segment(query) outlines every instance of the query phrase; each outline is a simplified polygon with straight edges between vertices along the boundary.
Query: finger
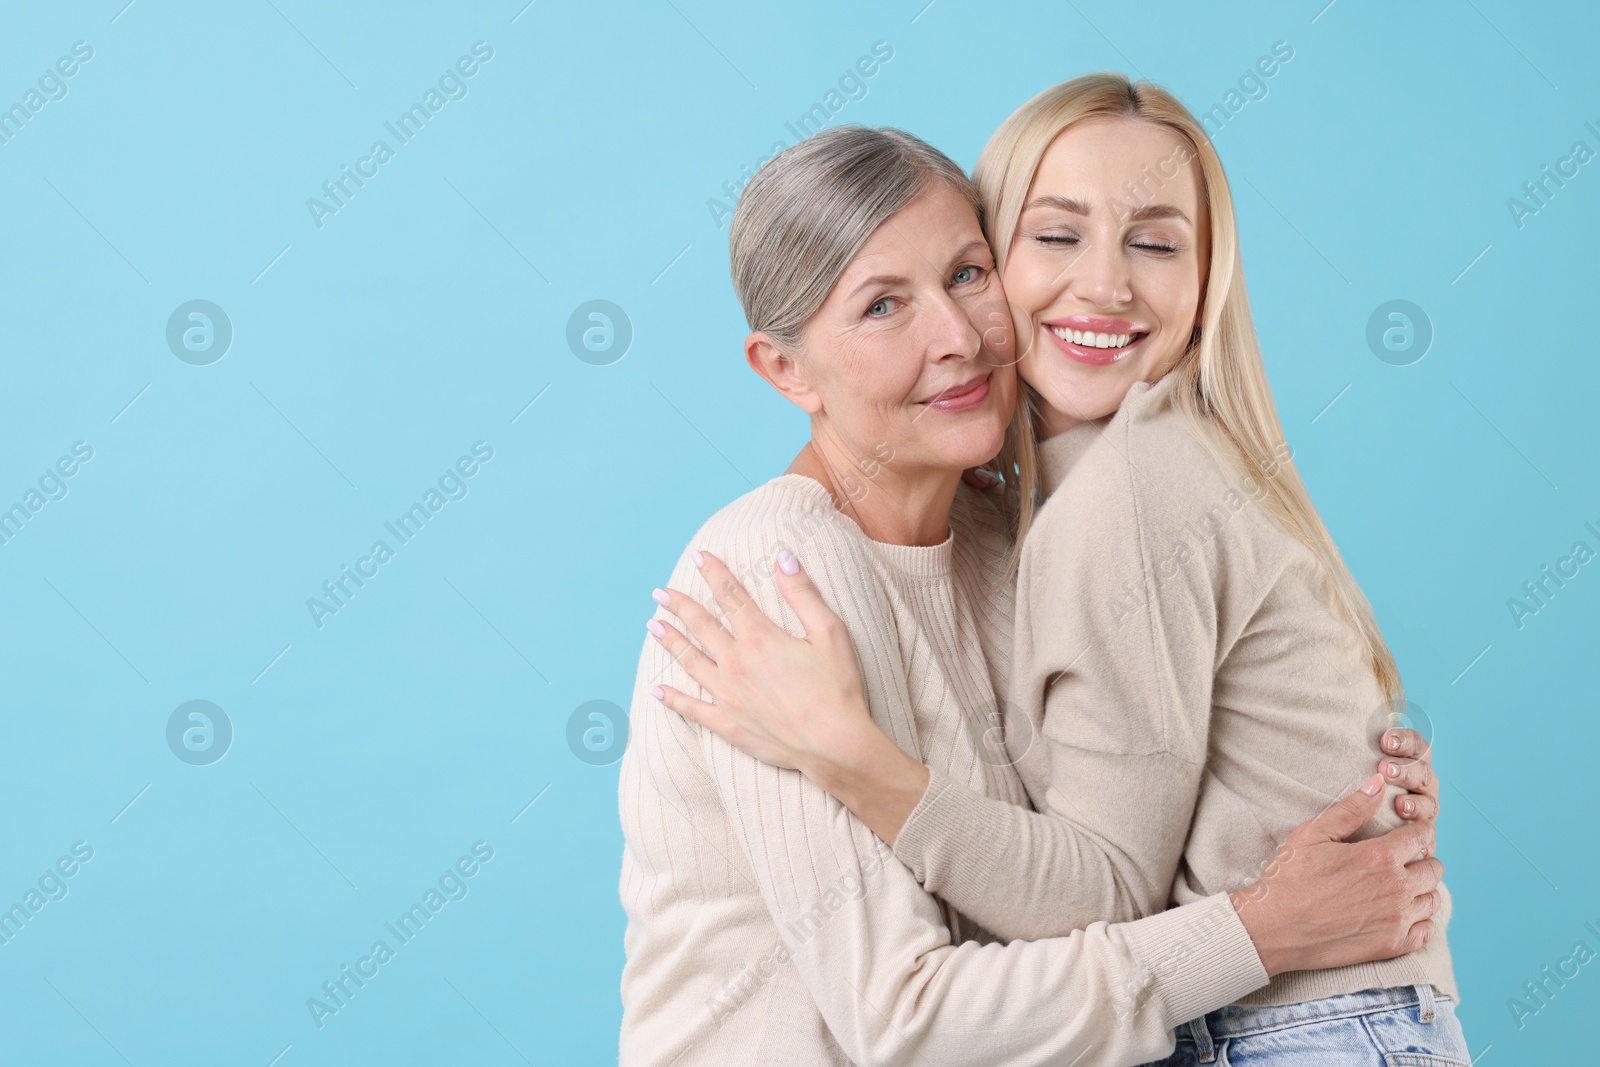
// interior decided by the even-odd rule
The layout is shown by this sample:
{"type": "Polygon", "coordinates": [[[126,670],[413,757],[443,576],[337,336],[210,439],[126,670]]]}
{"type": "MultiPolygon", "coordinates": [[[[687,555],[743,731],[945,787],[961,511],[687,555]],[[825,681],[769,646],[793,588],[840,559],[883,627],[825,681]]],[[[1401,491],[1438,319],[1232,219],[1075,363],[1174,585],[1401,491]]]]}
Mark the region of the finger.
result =
{"type": "Polygon", "coordinates": [[[823,636],[847,636],[842,621],[826,602],[796,556],[785,547],[776,554],[776,579],[780,592],[801,622],[807,639],[823,636]]]}
{"type": "Polygon", "coordinates": [[[1438,801],[1432,797],[1419,794],[1405,793],[1396,796],[1394,802],[1395,811],[1404,820],[1418,822],[1436,821],[1439,811],[1438,801]]]}
{"type": "Polygon", "coordinates": [[[999,476],[984,466],[980,466],[966,469],[963,473],[962,478],[969,485],[980,490],[987,489],[999,484],[999,476]]]}
{"type": "Polygon", "coordinates": [[[1409,864],[1423,857],[1433,856],[1435,832],[1434,824],[1427,822],[1416,822],[1403,825],[1381,836],[1361,843],[1362,846],[1370,846],[1377,850],[1385,862],[1395,864],[1409,864]]]}
{"type": "Polygon", "coordinates": [[[1407,728],[1391,728],[1384,733],[1381,739],[1381,747],[1386,754],[1402,759],[1431,759],[1431,747],[1425,738],[1415,730],[1407,728]]]}
{"type": "MultiPolygon", "coordinates": [[[[1445,869],[1444,864],[1435,857],[1406,865],[1405,871],[1405,890],[1420,898],[1437,893],[1442,882],[1445,869]]],[[[1442,903],[1442,894],[1437,901],[1442,903]]]]}
{"type": "Polygon", "coordinates": [[[1377,811],[1381,804],[1383,781],[1380,775],[1373,775],[1356,791],[1340,799],[1318,816],[1299,827],[1294,833],[1308,835],[1312,838],[1328,841],[1341,841],[1365,824],[1377,811]]]}
{"type": "Polygon", "coordinates": [[[1439,782],[1430,761],[1386,758],[1379,761],[1378,766],[1387,783],[1412,792],[1437,797],[1439,793],[1439,782]]]}
{"type": "Polygon", "coordinates": [[[670,686],[656,685],[651,687],[650,693],[670,709],[689,721],[706,728],[726,738],[733,727],[728,716],[716,705],[690,696],[670,686]]]}
{"type": "Polygon", "coordinates": [[[736,637],[740,636],[742,627],[775,626],[765,616],[730,569],[714,554],[704,551],[695,551],[692,558],[707,583],[727,625],[736,637]]]}
{"type": "Polygon", "coordinates": [[[684,628],[693,637],[712,659],[720,661],[726,658],[733,638],[720,620],[695,598],[678,590],[669,588],[652,590],[652,598],[682,622],[684,628]]]}
{"type": "Polygon", "coordinates": [[[1398,955],[1406,955],[1421,950],[1435,935],[1437,930],[1430,917],[1415,923],[1399,947],[1398,955]]]}
{"type": "Polygon", "coordinates": [[[714,698],[719,687],[720,675],[716,663],[673,626],[661,620],[652,619],[647,622],[647,629],[701,688],[714,698]]]}
{"type": "Polygon", "coordinates": [[[1434,769],[1430,760],[1386,757],[1379,761],[1378,768],[1388,784],[1400,786],[1414,792],[1428,792],[1435,795],[1438,791],[1438,776],[1434,769]]]}

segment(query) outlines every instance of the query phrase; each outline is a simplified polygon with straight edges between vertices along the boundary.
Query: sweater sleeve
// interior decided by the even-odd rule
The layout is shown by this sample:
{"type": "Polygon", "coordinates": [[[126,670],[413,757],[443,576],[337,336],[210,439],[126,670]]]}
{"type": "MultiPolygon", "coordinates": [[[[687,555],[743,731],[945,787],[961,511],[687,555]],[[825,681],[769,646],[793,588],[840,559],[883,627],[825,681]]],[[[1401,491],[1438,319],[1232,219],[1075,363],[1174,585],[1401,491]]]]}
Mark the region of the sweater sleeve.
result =
{"type": "MultiPolygon", "coordinates": [[[[841,1047],[859,1065],[933,1065],[971,1063],[978,1048],[986,1061],[1018,1064],[1133,1065],[1169,1055],[1175,1025],[1236,1000],[1267,980],[1253,946],[1225,893],[1128,925],[1097,923],[1060,939],[1004,944],[953,943],[940,907],[881,842],[837,801],[795,771],[767,766],[701,730],[703,756],[745,860],[784,945],[780,962],[792,961],[841,1047]]],[[[803,555],[809,575],[851,632],[861,665],[869,709],[878,723],[908,751],[918,751],[892,611],[864,548],[826,524],[808,539],[803,555]]],[[[717,552],[740,574],[764,574],[768,548],[747,532],[727,543],[696,545],[717,552]]],[[[803,630],[769,580],[756,580],[749,591],[760,607],[793,635],[803,630]]],[[[691,694],[701,691],[661,649],[653,673],[691,694]]],[[[696,573],[681,561],[673,582],[680,589],[705,591],[696,573]]]]}
{"type": "MultiPolygon", "coordinates": [[[[1006,743],[1012,758],[1033,762],[1029,781],[1041,812],[1011,810],[936,773],[895,843],[895,851],[922,883],[1004,938],[1037,938],[1059,935],[1100,918],[1122,920],[1158,913],[1167,906],[1201,784],[1206,756],[1217,639],[1217,609],[1213,583],[1216,536],[1205,537],[1204,508],[1196,505],[1194,472],[1170,455],[1144,423],[1119,418],[1105,428],[1107,438],[1083,456],[1038,515],[1025,549],[1017,593],[1016,664],[1006,743]]],[[[1180,447],[1178,456],[1192,461],[1193,450],[1180,447]]]]}
{"type": "Polygon", "coordinates": [[[938,895],[1006,940],[1056,937],[1098,921],[1125,922],[1162,910],[1149,903],[1162,895],[1113,843],[1089,827],[1050,811],[1038,812],[994,798],[954,780],[938,768],[930,767],[928,787],[897,836],[892,851],[927,891],[938,895]]]}

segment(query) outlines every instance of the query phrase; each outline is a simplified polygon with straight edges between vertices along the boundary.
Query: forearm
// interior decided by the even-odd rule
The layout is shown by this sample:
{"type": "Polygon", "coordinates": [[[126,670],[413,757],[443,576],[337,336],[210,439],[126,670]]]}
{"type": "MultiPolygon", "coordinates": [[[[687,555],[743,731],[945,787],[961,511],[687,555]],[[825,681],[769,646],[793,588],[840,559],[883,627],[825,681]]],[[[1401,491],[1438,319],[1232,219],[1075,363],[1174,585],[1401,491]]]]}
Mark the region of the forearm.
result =
{"type": "Polygon", "coordinates": [[[925,887],[1006,940],[1057,937],[1099,921],[1126,922],[1163,910],[1168,886],[1149,884],[1130,859],[1108,841],[1077,822],[1055,813],[1043,813],[990,797],[941,773],[934,773],[925,794],[894,842],[895,853],[925,887]]]}
{"type": "Polygon", "coordinates": [[[1188,1019],[1234,1001],[1267,980],[1248,934],[1227,898],[1219,896],[1133,924],[1097,924],[1062,938],[1004,944],[952,943],[937,903],[866,829],[799,774],[759,764],[711,739],[706,754],[749,866],[788,953],[836,1038],[855,1063],[927,1067],[971,1063],[975,1046],[987,1050],[995,1061],[1021,1065],[1073,1063],[1080,1067],[1119,1067],[1159,1059],[1171,1051],[1170,1030],[1188,1019]]]}

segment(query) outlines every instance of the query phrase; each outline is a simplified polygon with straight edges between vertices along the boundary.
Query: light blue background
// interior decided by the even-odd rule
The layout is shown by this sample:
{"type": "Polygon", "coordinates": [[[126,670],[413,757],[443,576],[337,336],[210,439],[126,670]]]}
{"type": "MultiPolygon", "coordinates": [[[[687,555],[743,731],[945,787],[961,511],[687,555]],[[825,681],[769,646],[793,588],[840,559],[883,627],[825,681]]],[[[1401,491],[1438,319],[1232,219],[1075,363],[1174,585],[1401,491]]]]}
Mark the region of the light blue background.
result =
{"type": "Polygon", "coordinates": [[[1441,841],[1458,910],[1451,930],[1471,1047],[1485,1065],[1588,1061],[1600,974],[1586,967],[1519,1029],[1506,1003],[1600,926],[1595,645],[1600,564],[1590,564],[1519,630],[1505,603],[1600,524],[1592,328],[1600,165],[1589,164],[1519,229],[1506,202],[1600,124],[1599,23],[1584,4],[1441,3],[1029,4],[950,0],[764,7],[700,0],[424,5],[107,1],[9,6],[0,40],[0,107],[11,104],[80,39],[95,55],[0,151],[5,241],[0,266],[0,506],[10,506],[80,439],[95,456],[0,552],[5,760],[0,905],[12,903],[80,839],[95,855],[0,953],[1,1061],[23,1064],[601,1063],[615,1058],[622,953],[615,767],[582,763],[565,740],[569,715],[590,699],[626,705],[654,586],[708,514],[782,469],[804,438],[804,420],[741,365],[743,324],[727,280],[725,237],[707,206],[880,40],[894,56],[833,119],[914,130],[969,166],[996,123],[1040,88],[1097,68],[1145,75],[1206,110],[1281,39],[1295,55],[1215,137],[1235,187],[1252,298],[1278,403],[1301,470],[1385,626],[1415,700],[1431,717],[1446,785],[1441,841]],[[495,857],[319,1031],[305,1005],[479,839],[495,857]],[[305,605],[480,439],[495,457],[320,630],[305,605]],[[305,206],[480,39],[494,58],[321,229],[305,206]],[[230,752],[209,767],[181,763],[165,742],[168,715],[192,698],[220,704],[236,730],[230,752]],[[1422,305],[1436,334],[1420,363],[1392,367],[1366,347],[1368,315],[1396,297],[1422,305]],[[166,347],[167,317],[192,298],[224,307],[236,335],[221,361],[193,367],[166,347]],[[597,367],[568,350],[567,317],[592,298],[622,306],[636,334],[624,359],[597,367]]]}

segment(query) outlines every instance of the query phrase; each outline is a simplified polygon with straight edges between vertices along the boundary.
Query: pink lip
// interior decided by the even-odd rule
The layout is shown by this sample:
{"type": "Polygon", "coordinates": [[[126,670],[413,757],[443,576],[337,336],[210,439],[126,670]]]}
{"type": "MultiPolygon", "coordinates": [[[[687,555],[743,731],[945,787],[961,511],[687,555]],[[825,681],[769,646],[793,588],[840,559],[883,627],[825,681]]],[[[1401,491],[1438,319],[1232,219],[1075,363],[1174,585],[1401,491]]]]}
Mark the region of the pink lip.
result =
{"type": "Polygon", "coordinates": [[[921,402],[928,407],[947,412],[963,412],[980,406],[987,399],[991,374],[987,373],[967,383],[942,390],[935,398],[921,402]]]}
{"type": "Polygon", "coordinates": [[[1142,342],[1149,332],[1138,324],[1125,320],[1092,316],[1072,316],[1040,323],[1048,337],[1058,348],[1075,361],[1092,366],[1105,366],[1120,362],[1142,342]],[[1123,348],[1109,349],[1080,345],[1058,336],[1051,327],[1088,332],[1115,334],[1137,334],[1136,338],[1123,348]]]}
{"type": "Polygon", "coordinates": [[[1080,316],[1076,315],[1042,322],[1042,325],[1074,330],[1110,333],[1124,333],[1147,332],[1140,324],[1126,320],[1093,316],[1080,316]]]}

